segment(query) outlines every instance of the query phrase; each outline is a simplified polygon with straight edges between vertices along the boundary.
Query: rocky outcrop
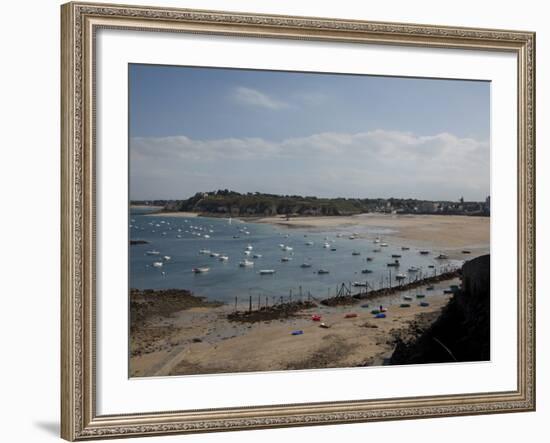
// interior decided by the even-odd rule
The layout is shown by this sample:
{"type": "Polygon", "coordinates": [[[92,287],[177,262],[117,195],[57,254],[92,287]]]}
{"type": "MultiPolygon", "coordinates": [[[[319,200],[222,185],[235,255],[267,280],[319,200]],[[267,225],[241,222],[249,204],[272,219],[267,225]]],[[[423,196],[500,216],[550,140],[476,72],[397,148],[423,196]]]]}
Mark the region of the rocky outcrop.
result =
{"type": "Polygon", "coordinates": [[[396,346],[389,363],[394,365],[429,363],[480,361],[486,361],[490,359],[490,255],[485,255],[466,262],[462,269],[462,283],[460,288],[453,296],[437,320],[427,329],[419,332],[416,338],[408,341],[398,340],[396,346]]]}

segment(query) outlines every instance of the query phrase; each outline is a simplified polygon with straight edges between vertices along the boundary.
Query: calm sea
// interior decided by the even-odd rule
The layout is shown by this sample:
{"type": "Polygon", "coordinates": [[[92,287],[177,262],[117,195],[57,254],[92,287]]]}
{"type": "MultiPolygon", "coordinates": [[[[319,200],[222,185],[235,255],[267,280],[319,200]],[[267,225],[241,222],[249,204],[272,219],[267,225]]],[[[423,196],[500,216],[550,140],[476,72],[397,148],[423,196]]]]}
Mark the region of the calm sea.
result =
{"type": "Polygon", "coordinates": [[[368,281],[374,289],[387,284],[391,276],[394,286],[396,273],[415,276],[407,270],[412,266],[420,267],[422,276],[433,275],[434,271],[429,265],[434,265],[439,272],[450,266],[459,266],[459,261],[434,259],[438,251],[432,251],[428,256],[420,255],[418,247],[403,251],[400,244],[393,244],[383,237],[391,232],[383,228],[349,227],[327,230],[316,228],[294,228],[208,217],[178,217],[147,215],[145,210],[133,207],[130,217],[130,240],[146,240],[148,244],[130,246],[130,287],[142,289],[158,289],[175,288],[186,289],[210,299],[233,303],[237,296],[242,303],[251,295],[256,299],[259,295],[270,302],[290,294],[307,296],[308,292],[315,297],[322,298],[335,295],[337,285],[368,281]],[[392,254],[402,255],[400,269],[388,268],[387,263],[393,261],[392,254]],[[226,262],[199,251],[204,249],[230,257],[226,262]],[[240,267],[238,263],[245,259],[255,262],[253,267],[240,267]],[[192,271],[196,267],[208,267],[210,271],[197,274],[192,271]],[[260,275],[259,270],[275,270],[274,275],[260,275]],[[378,237],[389,246],[383,247],[373,241],[378,237]],[[365,238],[348,239],[354,232],[365,238]],[[302,263],[311,263],[311,268],[301,268],[302,263]],[[317,274],[320,269],[329,270],[328,274],[317,274]],[[151,251],[158,251],[160,255],[147,255],[151,251]],[[373,273],[363,274],[362,269],[369,269],[373,273]],[[251,247],[249,256],[245,255],[246,247],[251,247]],[[293,250],[283,250],[281,245],[288,246],[293,250]],[[162,266],[153,266],[154,262],[162,262],[162,266]],[[262,256],[254,259],[254,253],[262,256]],[[331,248],[323,247],[328,242],[331,248]],[[381,248],[381,253],[372,251],[381,248]],[[283,263],[282,258],[290,259],[283,263]]]}

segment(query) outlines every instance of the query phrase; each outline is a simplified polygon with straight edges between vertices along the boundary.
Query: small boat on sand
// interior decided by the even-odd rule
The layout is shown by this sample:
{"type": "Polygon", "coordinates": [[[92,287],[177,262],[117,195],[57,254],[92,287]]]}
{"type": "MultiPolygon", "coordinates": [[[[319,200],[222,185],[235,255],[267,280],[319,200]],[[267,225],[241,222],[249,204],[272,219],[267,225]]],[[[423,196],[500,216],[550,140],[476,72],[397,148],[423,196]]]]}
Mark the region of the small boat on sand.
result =
{"type": "Polygon", "coordinates": [[[427,302],[421,302],[420,301],[419,306],[424,307],[428,307],[429,305],[429,303],[427,302]]]}
{"type": "Polygon", "coordinates": [[[330,328],[330,325],[325,324],[327,323],[321,322],[323,323],[320,323],[319,327],[327,329],[330,328]]]}
{"type": "Polygon", "coordinates": [[[388,244],[386,243],[380,243],[380,246],[383,247],[388,247],[388,244]]]}
{"type": "Polygon", "coordinates": [[[345,314],[344,318],[348,319],[349,318],[356,318],[357,316],[357,314],[355,313],[348,313],[346,314],[345,314]]]}
{"type": "Polygon", "coordinates": [[[246,259],[240,262],[239,261],[239,266],[242,267],[250,267],[254,265],[254,262],[246,259]]]}
{"type": "Polygon", "coordinates": [[[469,250],[462,250],[462,252],[461,250],[462,254],[469,254],[472,252],[469,250]]]}
{"type": "Polygon", "coordinates": [[[421,250],[418,252],[422,255],[426,255],[430,254],[430,251],[426,250],[421,250]]]}
{"type": "Polygon", "coordinates": [[[427,285],[426,290],[430,291],[434,290],[435,287],[432,285],[429,286],[428,287],[427,285]]]}
{"type": "Polygon", "coordinates": [[[402,245],[401,250],[406,251],[406,250],[410,250],[410,247],[403,246],[402,245]]]}
{"type": "Polygon", "coordinates": [[[271,275],[275,273],[277,271],[270,269],[263,269],[265,270],[260,270],[259,273],[261,275],[271,275]]]}
{"type": "Polygon", "coordinates": [[[196,267],[192,269],[193,274],[194,273],[205,273],[209,271],[211,269],[208,267],[196,267]]]}
{"type": "Polygon", "coordinates": [[[295,336],[300,335],[302,335],[304,333],[303,330],[295,330],[291,332],[291,335],[295,336]]]}
{"type": "Polygon", "coordinates": [[[402,308],[409,308],[411,305],[407,303],[401,303],[400,306],[402,308]]]}
{"type": "Polygon", "coordinates": [[[382,313],[379,313],[375,315],[375,318],[380,319],[386,318],[386,314],[382,313]]]}
{"type": "Polygon", "coordinates": [[[425,298],[425,295],[423,294],[416,294],[416,298],[419,298],[417,299],[421,298],[425,298]]]}
{"type": "Polygon", "coordinates": [[[434,258],[438,259],[448,259],[448,256],[444,254],[440,254],[434,258]]]}
{"type": "Polygon", "coordinates": [[[404,296],[403,299],[407,301],[411,301],[414,299],[410,296],[404,296]]]}
{"type": "Polygon", "coordinates": [[[314,321],[320,321],[321,319],[321,315],[317,314],[313,314],[315,315],[312,315],[311,320],[314,321]]]}

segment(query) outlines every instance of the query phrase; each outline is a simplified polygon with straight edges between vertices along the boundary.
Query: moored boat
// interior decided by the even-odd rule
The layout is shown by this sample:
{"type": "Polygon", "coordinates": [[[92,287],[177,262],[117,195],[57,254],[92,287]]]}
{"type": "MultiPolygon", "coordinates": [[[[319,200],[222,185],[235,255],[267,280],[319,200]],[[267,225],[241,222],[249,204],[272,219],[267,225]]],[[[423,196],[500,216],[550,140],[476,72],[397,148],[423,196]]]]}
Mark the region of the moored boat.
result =
{"type": "Polygon", "coordinates": [[[196,267],[192,269],[193,274],[194,273],[205,273],[209,271],[211,269],[208,267],[196,267]]]}
{"type": "Polygon", "coordinates": [[[263,269],[265,270],[260,270],[259,273],[261,275],[271,275],[275,273],[276,271],[272,269],[263,269]]]}
{"type": "Polygon", "coordinates": [[[254,262],[246,259],[245,259],[240,262],[239,261],[239,266],[242,267],[250,267],[254,265],[254,262]]]}

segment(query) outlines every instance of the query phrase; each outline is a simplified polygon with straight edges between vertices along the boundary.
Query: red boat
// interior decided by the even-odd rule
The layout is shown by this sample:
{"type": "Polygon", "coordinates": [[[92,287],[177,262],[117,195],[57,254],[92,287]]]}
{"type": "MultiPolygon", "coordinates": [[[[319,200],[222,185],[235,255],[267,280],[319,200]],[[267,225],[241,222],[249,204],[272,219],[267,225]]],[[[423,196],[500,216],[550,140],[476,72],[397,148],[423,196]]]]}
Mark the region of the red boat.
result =
{"type": "Polygon", "coordinates": [[[313,314],[315,315],[312,315],[311,320],[314,321],[321,321],[321,316],[317,314],[313,314]]]}
{"type": "Polygon", "coordinates": [[[349,313],[345,315],[345,318],[353,318],[357,317],[357,314],[355,313],[349,313]]]}

